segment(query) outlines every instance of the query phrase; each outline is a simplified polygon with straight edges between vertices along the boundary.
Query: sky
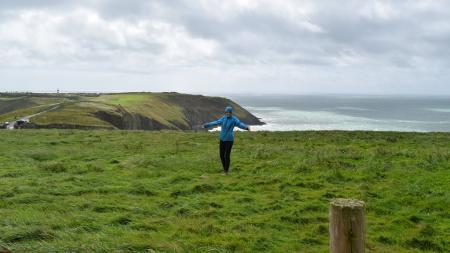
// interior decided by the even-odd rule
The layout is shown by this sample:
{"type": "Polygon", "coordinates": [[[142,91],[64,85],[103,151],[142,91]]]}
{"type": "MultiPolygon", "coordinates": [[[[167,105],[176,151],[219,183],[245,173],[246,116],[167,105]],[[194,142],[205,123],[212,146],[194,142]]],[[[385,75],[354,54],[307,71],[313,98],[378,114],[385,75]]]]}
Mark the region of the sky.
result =
{"type": "Polygon", "coordinates": [[[22,91],[51,92],[59,89],[66,92],[174,91],[189,93],[216,94],[226,93],[269,94],[349,93],[353,94],[413,94],[450,95],[450,1],[446,0],[339,0],[194,0],[65,0],[0,0],[0,91],[22,91]]]}

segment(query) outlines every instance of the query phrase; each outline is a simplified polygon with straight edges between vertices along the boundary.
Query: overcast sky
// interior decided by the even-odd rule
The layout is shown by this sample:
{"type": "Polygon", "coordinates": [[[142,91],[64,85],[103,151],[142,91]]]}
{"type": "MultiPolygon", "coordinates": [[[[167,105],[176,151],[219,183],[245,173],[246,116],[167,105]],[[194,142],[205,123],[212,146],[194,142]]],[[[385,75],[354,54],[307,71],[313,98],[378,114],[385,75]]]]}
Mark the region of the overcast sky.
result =
{"type": "Polygon", "coordinates": [[[153,0],[0,0],[0,91],[54,91],[58,88],[64,91],[175,91],[210,94],[223,93],[342,93],[395,94],[450,94],[450,1],[428,0],[381,1],[373,0],[309,0],[153,0]]]}

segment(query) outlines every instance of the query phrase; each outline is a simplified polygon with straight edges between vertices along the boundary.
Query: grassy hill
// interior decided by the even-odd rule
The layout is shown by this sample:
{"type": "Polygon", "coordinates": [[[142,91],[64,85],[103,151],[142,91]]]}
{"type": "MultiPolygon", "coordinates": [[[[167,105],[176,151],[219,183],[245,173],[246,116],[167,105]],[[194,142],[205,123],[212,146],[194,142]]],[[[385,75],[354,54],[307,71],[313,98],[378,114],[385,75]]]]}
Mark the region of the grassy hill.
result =
{"type": "MultiPolygon", "coordinates": [[[[450,247],[450,192],[450,133],[326,132],[294,132],[272,133],[260,132],[238,133],[233,155],[231,174],[225,177],[221,174],[218,158],[216,133],[118,131],[36,130],[12,131],[0,131],[0,246],[19,252],[328,252],[328,202],[335,197],[357,198],[367,202],[367,252],[447,252],[450,247]]],[[[99,97],[93,100],[110,99],[99,97]]]]}
{"type": "Polygon", "coordinates": [[[173,93],[128,93],[106,94],[10,94],[2,93],[0,97],[0,122],[9,121],[41,112],[46,112],[30,118],[31,122],[27,127],[36,128],[60,128],[83,129],[121,129],[148,130],[175,129],[180,130],[199,129],[202,123],[214,120],[222,114],[225,106],[230,105],[234,107],[236,115],[243,121],[252,125],[262,124],[257,118],[234,102],[225,98],[173,93]]]}

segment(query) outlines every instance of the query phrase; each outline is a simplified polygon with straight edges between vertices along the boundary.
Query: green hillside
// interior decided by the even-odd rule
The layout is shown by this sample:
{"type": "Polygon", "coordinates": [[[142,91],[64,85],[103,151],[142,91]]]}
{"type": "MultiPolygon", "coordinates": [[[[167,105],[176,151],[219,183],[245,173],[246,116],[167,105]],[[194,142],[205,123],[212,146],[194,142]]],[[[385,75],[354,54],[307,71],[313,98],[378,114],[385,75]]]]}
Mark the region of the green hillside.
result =
{"type": "MultiPolygon", "coordinates": [[[[15,252],[319,252],[328,252],[328,202],[337,197],[362,199],[367,203],[367,252],[448,252],[450,239],[450,133],[328,132],[238,132],[235,144],[231,172],[228,176],[222,175],[217,155],[217,133],[168,131],[156,132],[126,131],[27,130],[13,131],[0,131],[0,248],[5,247],[15,252]]],[[[116,98],[115,103],[124,106],[138,106],[137,97],[116,98]]],[[[102,104],[101,99],[112,100],[108,97],[98,97],[89,102],[102,104]]]]}
{"type": "Polygon", "coordinates": [[[27,128],[64,128],[87,129],[118,129],[151,130],[172,129],[180,130],[199,129],[202,123],[213,120],[221,115],[225,106],[232,105],[235,109],[236,115],[248,124],[257,125],[262,124],[256,117],[232,101],[224,98],[174,93],[128,93],[106,94],[5,94],[0,94],[0,122],[11,121],[33,114],[42,113],[31,118],[27,128]]]}

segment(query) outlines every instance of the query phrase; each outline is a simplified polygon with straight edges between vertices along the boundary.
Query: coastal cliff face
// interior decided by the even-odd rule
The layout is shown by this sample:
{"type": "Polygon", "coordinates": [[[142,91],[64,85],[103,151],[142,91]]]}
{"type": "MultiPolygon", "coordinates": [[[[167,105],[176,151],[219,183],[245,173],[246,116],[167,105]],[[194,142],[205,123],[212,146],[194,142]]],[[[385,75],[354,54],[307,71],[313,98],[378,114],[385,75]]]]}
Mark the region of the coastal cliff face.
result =
{"type": "Polygon", "coordinates": [[[34,114],[38,114],[31,118],[27,128],[52,128],[75,129],[111,129],[134,130],[161,130],[165,129],[178,130],[196,130],[201,129],[202,124],[217,119],[223,115],[223,111],[226,106],[233,106],[236,115],[245,123],[251,125],[259,125],[264,124],[258,118],[234,102],[226,98],[174,93],[117,93],[113,94],[0,94],[0,121],[12,121],[34,114]],[[47,111],[50,106],[58,108],[47,111]]]}
{"type": "Polygon", "coordinates": [[[198,95],[172,94],[166,98],[166,102],[176,105],[182,109],[186,121],[189,125],[191,129],[194,129],[203,123],[215,120],[223,115],[224,108],[227,106],[232,106],[234,110],[234,114],[238,116],[244,123],[251,125],[260,125],[264,124],[261,120],[239,105],[231,100],[220,97],[209,97],[198,95]]]}

